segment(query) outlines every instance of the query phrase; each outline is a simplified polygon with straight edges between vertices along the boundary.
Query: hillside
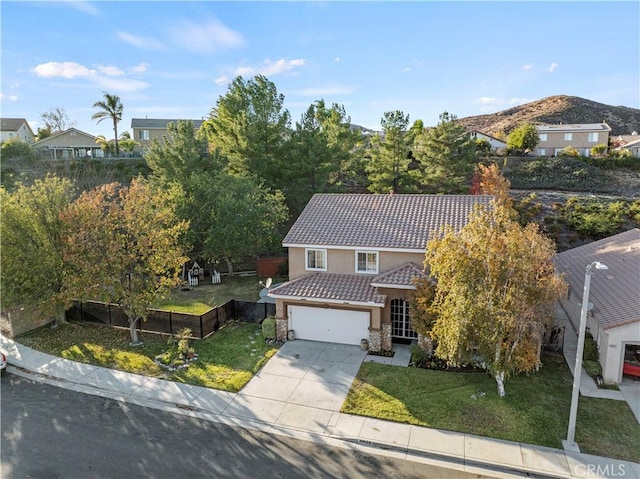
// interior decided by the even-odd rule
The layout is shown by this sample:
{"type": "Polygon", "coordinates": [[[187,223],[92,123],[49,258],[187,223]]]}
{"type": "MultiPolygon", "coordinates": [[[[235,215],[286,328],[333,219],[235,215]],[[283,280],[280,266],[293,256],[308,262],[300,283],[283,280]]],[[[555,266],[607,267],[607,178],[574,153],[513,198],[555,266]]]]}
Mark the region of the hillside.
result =
{"type": "Polygon", "coordinates": [[[469,129],[476,130],[492,135],[501,130],[507,134],[518,125],[526,123],[538,124],[543,123],[598,123],[605,121],[612,129],[611,136],[629,134],[633,131],[640,131],[640,109],[621,106],[613,106],[573,96],[558,95],[549,97],[495,113],[491,114],[472,116],[459,119],[459,121],[469,129]]]}

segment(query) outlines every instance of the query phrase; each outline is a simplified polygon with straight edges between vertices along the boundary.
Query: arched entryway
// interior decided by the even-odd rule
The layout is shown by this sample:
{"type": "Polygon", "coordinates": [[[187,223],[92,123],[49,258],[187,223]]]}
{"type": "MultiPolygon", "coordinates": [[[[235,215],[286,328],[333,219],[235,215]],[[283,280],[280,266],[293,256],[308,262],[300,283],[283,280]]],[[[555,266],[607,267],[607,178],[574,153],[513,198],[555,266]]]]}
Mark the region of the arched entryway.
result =
{"type": "Polygon", "coordinates": [[[418,337],[417,333],[411,327],[409,309],[409,305],[407,301],[403,299],[393,299],[390,304],[391,308],[392,340],[399,342],[409,342],[418,337]]]}

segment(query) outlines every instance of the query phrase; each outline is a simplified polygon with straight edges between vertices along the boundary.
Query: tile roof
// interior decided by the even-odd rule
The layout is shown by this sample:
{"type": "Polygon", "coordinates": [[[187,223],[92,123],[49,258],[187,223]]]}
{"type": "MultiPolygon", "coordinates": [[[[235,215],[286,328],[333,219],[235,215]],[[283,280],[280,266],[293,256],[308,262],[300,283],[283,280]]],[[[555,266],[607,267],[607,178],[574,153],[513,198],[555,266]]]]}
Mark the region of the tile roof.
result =
{"type": "Polygon", "coordinates": [[[395,194],[391,195],[371,194],[316,194],[311,199],[282,242],[284,246],[295,246],[312,245],[323,246],[413,250],[419,252],[424,251],[427,241],[445,225],[451,225],[456,231],[464,226],[475,205],[488,205],[493,197],[489,196],[457,195],[407,195],[395,194]]]}
{"type": "Polygon", "coordinates": [[[18,131],[21,126],[26,123],[30,130],[30,127],[25,118],[0,118],[0,131],[18,131]]]}
{"type": "Polygon", "coordinates": [[[387,296],[379,294],[377,289],[371,285],[372,276],[352,274],[311,273],[272,289],[268,295],[272,297],[290,297],[320,300],[337,303],[361,303],[374,304],[378,306],[383,306],[387,296]]]}
{"type": "Polygon", "coordinates": [[[604,329],[608,329],[640,322],[640,229],[636,228],[625,232],[557,254],[555,258],[555,263],[558,270],[565,274],[572,289],[581,299],[583,292],[586,267],[594,261],[599,261],[608,266],[609,270],[601,270],[593,272],[590,285],[589,300],[594,306],[594,316],[604,329]]]}
{"type": "Polygon", "coordinates": [[[428,278],[428,276],[418,264],[410,262],[411,263],[406,263],[396,268],[376,276],[371,282],[373,286],[378,287],[409,289],[414,289],[413,280],[416,277],[428,278]]]}
{"type": "MultiPolygon", "coordinates": [[[[168,123],[172,122],[175,124],[182,119],[161,119],[133,118],[131,121],[131,128],[167,129],[168,123]]],[[[199,129],[204,120],[201,119],[197,120],[191,120],[185,119],[193,122],[195,129],[199,129]]]]}

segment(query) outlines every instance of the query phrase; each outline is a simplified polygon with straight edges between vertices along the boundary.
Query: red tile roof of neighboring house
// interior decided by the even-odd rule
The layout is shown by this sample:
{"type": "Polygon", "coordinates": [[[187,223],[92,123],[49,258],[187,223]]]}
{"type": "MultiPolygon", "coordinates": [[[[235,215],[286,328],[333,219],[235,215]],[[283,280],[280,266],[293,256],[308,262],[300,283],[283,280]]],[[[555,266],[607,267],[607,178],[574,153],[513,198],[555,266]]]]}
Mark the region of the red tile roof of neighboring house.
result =
{"type": "Polygon", "coordinates": [[[404,289],[415,289],[413,282],[414,278],[428,278],[428,276],[420,266],[414,263],[407,263],[377,276],[371,282],[374,287],[382,287],[404,289]]]}
{"type": "Polygon", "coordinates": [[[287,298],[321,300],[325,302],[354,304],[355,303],[366,304],[372,306],[384,306],[387,296],[379,294],[377,288],[371,285],[372,277],[364,275],[350,274],[318,273],[312,273],[288,282],[271,290],[269,296],[277,298],[287,298]]]}
{"type": "Polygon", "coordinates": [[[476,205],[488,206],[493,197],[489,196],[457,195],[346,194],[315,194],[282,242],[284,246],[315,246],[410,250],[420,252],[424,250],[428,241],[445,225],[450,225],[457,231],[467,223],[468,217],[476,205]]]}
{"type": "Polygon", "coordinates": [[[594,316],[604,329],[608,329],[640,322],[640,229],[636,228],[625,232],[560,253],[554,258],[558,271],[565,273],[572,290],[581,298],[583,293],[585,275],[587,266],[594,261],[599,261],[607,265],[608,270],[599,270],[592,273],[589,296],[589,300],[594,306],[594,316]]]}

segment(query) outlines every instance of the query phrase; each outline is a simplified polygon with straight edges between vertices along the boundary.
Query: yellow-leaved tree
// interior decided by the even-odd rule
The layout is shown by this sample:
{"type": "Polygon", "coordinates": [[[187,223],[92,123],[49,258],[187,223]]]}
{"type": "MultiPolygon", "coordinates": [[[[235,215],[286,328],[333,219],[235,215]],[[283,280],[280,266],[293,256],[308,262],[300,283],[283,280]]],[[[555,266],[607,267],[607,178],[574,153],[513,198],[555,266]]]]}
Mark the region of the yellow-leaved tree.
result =
{"type": "Polygon", "coordinates": [[[556,273],[552,259],[555,253],[555,244],[540,232],[537,225],[532,224],[522,227],[514,218],[513,211],[497,200],[490,209],[477,207],[466,226],[456,233],[450,228],[444,230],[442,235],[428,243],[425,262],[437,284],[431,305],[427,307],[432,326],[431,335],[437,342],[436,356],[454,364],[470,353],[480,357],[497,382],[499,397],[505,396],[504,382],[510,375],[536,370],[540,365],[540,353],[545,330],[553,321],[557,301],[566,293],[566,282],[556,273]]]}

